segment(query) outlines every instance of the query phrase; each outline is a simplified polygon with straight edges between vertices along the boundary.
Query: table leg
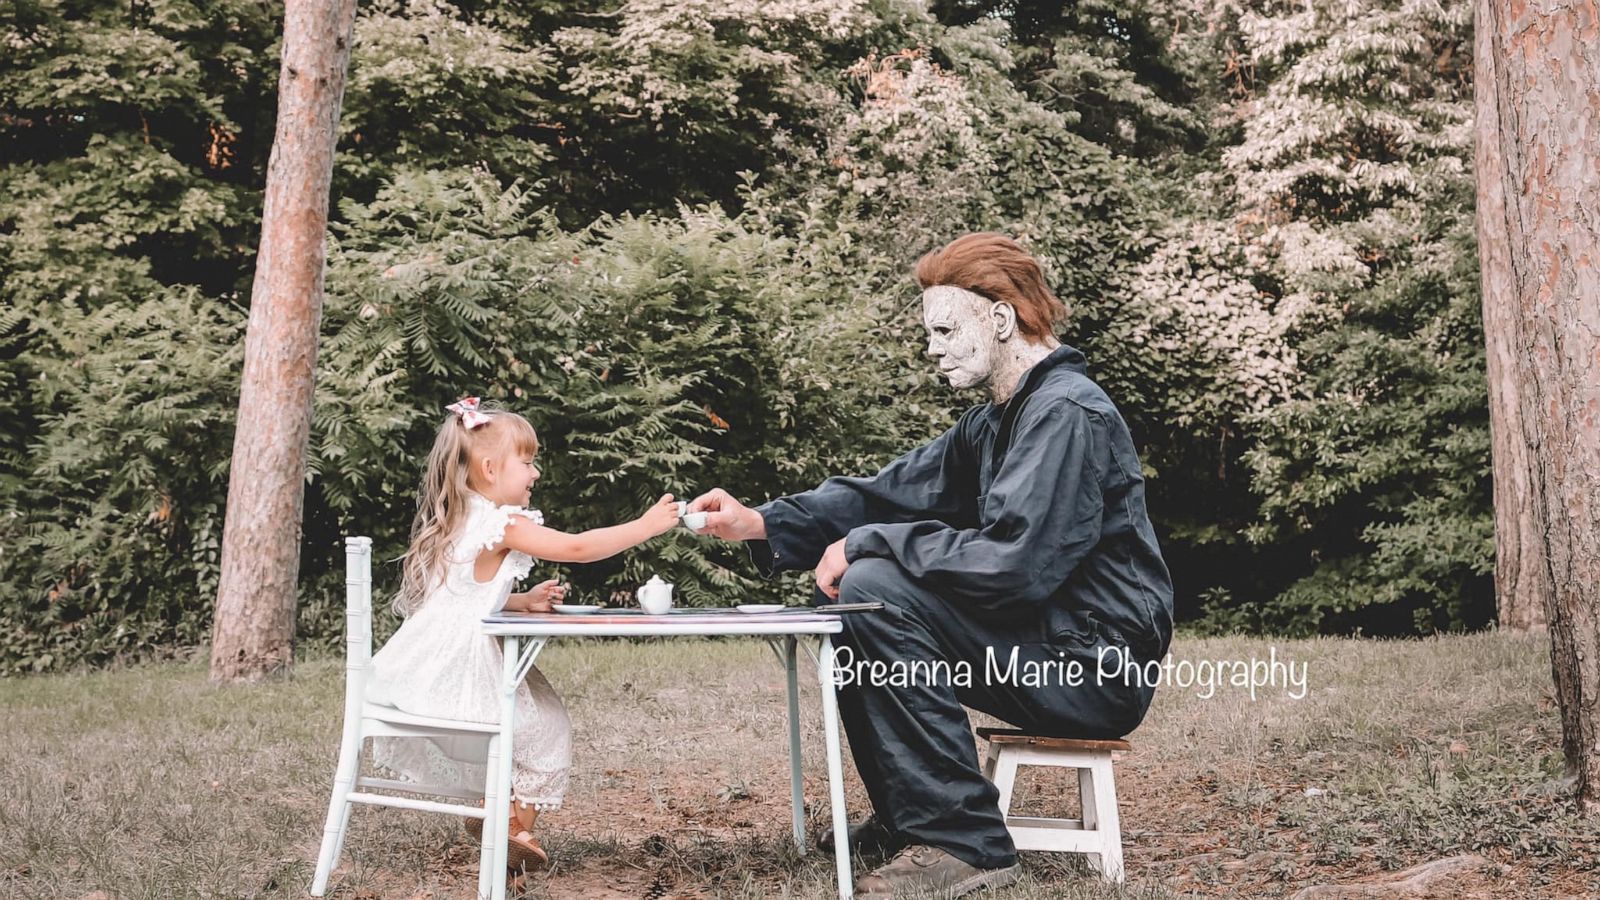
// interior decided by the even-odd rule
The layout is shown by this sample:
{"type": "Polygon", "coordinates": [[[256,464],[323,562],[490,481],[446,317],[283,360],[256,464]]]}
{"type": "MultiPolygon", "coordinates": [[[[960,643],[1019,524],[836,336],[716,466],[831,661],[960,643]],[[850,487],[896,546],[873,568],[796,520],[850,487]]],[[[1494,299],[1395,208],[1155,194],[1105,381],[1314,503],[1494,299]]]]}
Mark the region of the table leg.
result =
{"type": "Polygon", "coordinates": [[[505,900],[507,884],[506,872],[508,865],[508,824],[512,802],[511,791],[511,773],[514,742],[514,721],[519,655],[519,641],[516,635],[505,635],[502,644],[503,668],[502,672],[499,752],[494,776],[496,780],[495,809],[488,811],[483,832],[483,840],[492,841],[492,900],[505,900]]]}
{"type": "Polygon", "coordinates": [[[797,668],[797,639],[792,635],[785,638],[783,659],[786,672],[787,686],[790,760],[791,764],[791,792],[794,840],[798,854],[804,854],[806,849],[803,782],[802,771],[802,750],[799,715],[799,698],[797,668]]]}
{"type": "Polygon", "coordinates": [[[834,651],[831,638],[824,634],[821,639],[818,667],[821,687],[832,818],[835,840],[835,856],[840,900],[849,900],[852,896],[852,879],[848,827],[843,784],[842,755],[834,670],[834,651]]]}

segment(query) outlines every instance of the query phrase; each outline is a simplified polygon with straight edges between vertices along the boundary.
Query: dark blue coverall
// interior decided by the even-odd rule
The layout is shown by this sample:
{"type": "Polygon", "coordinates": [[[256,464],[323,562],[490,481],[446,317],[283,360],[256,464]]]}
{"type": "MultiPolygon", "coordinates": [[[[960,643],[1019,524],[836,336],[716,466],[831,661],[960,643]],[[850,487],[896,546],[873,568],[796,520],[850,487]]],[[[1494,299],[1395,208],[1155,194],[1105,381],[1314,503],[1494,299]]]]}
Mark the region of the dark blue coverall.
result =
{"type": "Polygon", "coordinates": [[[981,869],[1010,866],[1017,854],[998,809],[998,791],[981,773],[964,704],[1035,734],[1081,738],[1119,738],[1141,723],[1155,688],[1096,676],[1105,647],[1122,647],[1136,662],[1162,658],[1172,630],[1172,587],[1146,510],[1141,469],[1127,426],[1108,396],[1087,376],[1083,354],[1064,345],[1030,369],[1007,404],[974,406],[943,435],[895,460],[871,478],[830,478],[817,488],[761,505],[768,540],[750,543],[753,558],[763,573],[815,567],[827,545],[844,537],[849,566],[840,584],[839,602],[882,601],[885,611],[847,616],[838,646],[856,660],[967,660],[974,675],[971,686],[925,678],[900,686],[860,682],[840,690],[840,710],[855,762],[880,822],[913,844],[934,845],[981,869]],[[986,648],[1004,663],[1016,647],[1020,662],[1081,659],[1086,669],[1083,685],[1024,686],[1019,679],[990,679],[986,648]]]}

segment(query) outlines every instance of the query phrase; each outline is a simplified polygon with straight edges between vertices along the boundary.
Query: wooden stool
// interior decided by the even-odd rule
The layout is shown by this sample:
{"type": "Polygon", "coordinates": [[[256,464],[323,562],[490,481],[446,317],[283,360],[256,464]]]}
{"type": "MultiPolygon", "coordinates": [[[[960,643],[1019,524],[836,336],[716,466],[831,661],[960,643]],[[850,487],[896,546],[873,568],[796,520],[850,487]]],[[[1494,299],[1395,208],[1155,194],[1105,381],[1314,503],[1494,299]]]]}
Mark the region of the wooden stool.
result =
{"type": "Polygon", "coordinates": [[[1129,751],[1132,745],[1122,740],[1080,740],[1031,736],[1014,729],[978,727],[977,734],[989,742],[983,772],[999,789],[999,808],[1018,849],[1086,853],[1090,867],[1106,881],[1121,883],[1124,876],[1119,816],[1113,772],[1112,751],[1129,751]],[[1009,815],[1018,765],[1076,768],[1077,772],[1082,819],[1060,819],[1009,815]]]}

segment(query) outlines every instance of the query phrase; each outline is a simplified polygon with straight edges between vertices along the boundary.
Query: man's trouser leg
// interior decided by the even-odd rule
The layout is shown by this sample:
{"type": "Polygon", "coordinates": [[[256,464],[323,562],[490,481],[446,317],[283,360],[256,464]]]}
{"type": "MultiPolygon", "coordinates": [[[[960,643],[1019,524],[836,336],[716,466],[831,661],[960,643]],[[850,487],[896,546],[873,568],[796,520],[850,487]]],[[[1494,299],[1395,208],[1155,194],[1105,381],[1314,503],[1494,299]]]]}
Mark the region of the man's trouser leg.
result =
{"type": "Polygon", "coordinates": [[[1034,620],[1008,622],[992,613],[956,607],[914,581],[893,561],[868,558],[852,563],[841,585],[840,602],[881,601],[883,612],[846,615],[838,662],[850,682],[840,692],[841,716],[857,767],[879,819],[911,843],[936,846],[974,866],[989,869],[1013,864],[1016,851],[998,809],[998,791],[981,773],[964,703],[1023,728],[1080,737],[1116,737],[1136,726],[1148,704],[1148,694],[1121,686],[1095,686],[1093,652],[1089,647],[1059,647],[1043,640],[1042,628],[1034,620]],[[1085,685],[1033,687],[988,677],[991,649],[1004,672],[1016,647],[1019,674],[1027,662],[1060,661],[1064,655],[1088,655],[1085,685]],[[961,660],[970,666],[972,686],[945,679],[961,660]],[[882,674],[911,673],[911,677],[880,685],[871,664],[882,663],[882,674]]]}

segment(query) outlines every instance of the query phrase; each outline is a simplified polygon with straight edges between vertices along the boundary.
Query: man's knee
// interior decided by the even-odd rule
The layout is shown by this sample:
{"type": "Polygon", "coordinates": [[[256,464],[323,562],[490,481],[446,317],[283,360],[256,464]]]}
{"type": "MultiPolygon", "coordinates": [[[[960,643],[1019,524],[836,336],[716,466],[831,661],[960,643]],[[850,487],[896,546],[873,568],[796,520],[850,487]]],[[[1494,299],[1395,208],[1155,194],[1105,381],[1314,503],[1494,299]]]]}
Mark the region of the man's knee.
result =
{"type": "Polygon", "coordinates": [[[838,602],[843,603],[879,602],[901,605],[900,599],[914,594],[909,576],[899,564],[893,560],[867,556],[850,564],[841,580],[838,602]]]}
{"type": "Polygon", "coordinates": [[[919,623],[924,628],[938,628],[946,617],[944,601],[923,587],[897,561],[881,558],[863,558],[850,565],[841,581],[838,603],[883,603],[884,611],[845,617],[845,630],[862,645],[901,640],[911,623],[919,623]]]}

